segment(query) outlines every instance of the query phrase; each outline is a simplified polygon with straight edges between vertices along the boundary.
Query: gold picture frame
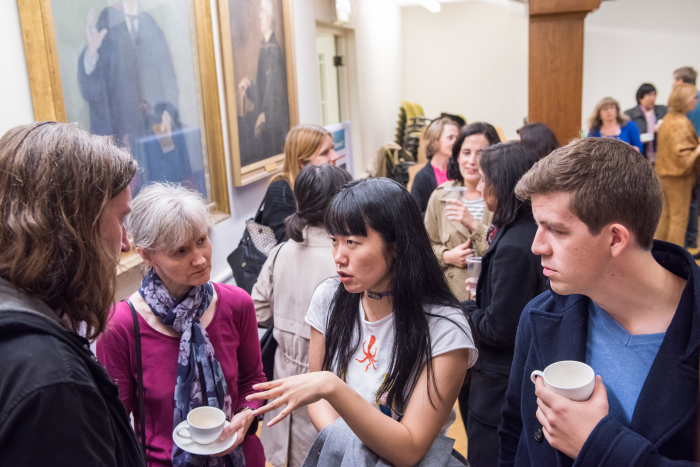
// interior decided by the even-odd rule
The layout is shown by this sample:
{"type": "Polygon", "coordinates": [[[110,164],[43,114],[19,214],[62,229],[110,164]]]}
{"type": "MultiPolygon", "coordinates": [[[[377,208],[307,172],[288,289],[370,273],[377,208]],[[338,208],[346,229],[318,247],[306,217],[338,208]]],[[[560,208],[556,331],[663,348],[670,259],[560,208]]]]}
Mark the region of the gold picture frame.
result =
{"type": "MultiPolygon", "coordinates": [[[[208,168],[210,198],[209,209],[217,223],[230,217],[230,207],[218,84],[216,66],[211,6],[209,1],[192,0],[189,4],[193,17],[199,78],[196,89],[201,94],[195,98],[200,102],[204,131],[202,140],[206,147],[206,156],[204,162],[208,168]]],[[[63,122],[67,121],[52,8],[51,0],[18,0],[19,10],[35,120],[39,121],[46,120],[63,122]]],[[[133,250],[123,254],[118,268],[120,274],[141,264],[141,257],[133,250]]]]}
{"type": "MultiPolygon", "coordinates": [[[[233,44],[235,28],[231,23],[231,4],[235,4],[240,0],[218,0],[218,11],[227,116],[232,176],[235,186],[243,186],[267,177],[281,171],[284,163],[284,151],[279,149],[275,155],[258,157],[253,161],[249,163],[243,160],[241,148],[242,143],[239,125],[239,115],[245,112],[245,101],[238,102],[246,97],[240,95],[237,86],[240,70],[236,70],[233,44]]],[[[289,126],[284,133],[298,124],[298,109],[292,17],[292,0],[273,0],[273,4],[277,5],[276,11],[282,10],[282,19],[275,24],[281,25],[283,29],[284,45],[285,62],[287,103],[289,112],[289,126]]],[[[250,12],[240,12],[240,7],[236,13],[252,15],[250,12]]],[[[249,37],[248,31],[243,31],[243,35],[249,37]]],[[[252,3],[261,4],[257,1],[252,3]]]]}

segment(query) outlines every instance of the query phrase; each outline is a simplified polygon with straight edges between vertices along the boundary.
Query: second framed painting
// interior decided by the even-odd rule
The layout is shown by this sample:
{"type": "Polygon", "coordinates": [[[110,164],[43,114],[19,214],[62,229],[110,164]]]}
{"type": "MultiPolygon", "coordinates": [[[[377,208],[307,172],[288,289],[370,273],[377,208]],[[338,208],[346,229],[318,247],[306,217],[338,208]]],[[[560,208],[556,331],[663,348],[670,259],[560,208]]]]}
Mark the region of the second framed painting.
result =
{"type": "Polygon", "coordinates": [[[282,168],[284,159],[284,144],[286,135],[290,129],[298,124],[298,118],[291,10],[291,0],[218,0],[229,139],[234,185],[241,186],[266,177],[282,168]]]}

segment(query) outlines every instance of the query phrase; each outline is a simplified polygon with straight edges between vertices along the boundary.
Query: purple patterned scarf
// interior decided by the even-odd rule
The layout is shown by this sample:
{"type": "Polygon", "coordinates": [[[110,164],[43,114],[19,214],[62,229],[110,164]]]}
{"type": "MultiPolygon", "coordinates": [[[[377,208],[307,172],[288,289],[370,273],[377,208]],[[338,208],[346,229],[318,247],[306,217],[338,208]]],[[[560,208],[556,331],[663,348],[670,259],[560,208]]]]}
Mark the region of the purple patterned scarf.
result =
{"type": "MultiPolygon", "coordinates": [[[[143,279],[139,292],[154,314],[162,319],[162,324],[170,326],[181,335],[178,360],[177,381],[174,396],[174,407],[173,428],[180,424],[191,410],[201,406],[210,406],[219,408],[225,412],[227,420],[231,420],[233,413],[232,401],[222,369],[216,357],[208,335],[200,322],[201,317],[213,300],[213,287],[211,282],[192,288],[186,296],[178,301],[172,297],[152,267],[143,279]]],[[[223,457],[198,456],[184,451],[174,444],[171,458],[175,467],[217,467],[221,466],[234,467],[245,467],[245,461],[240,444],[230,455],[223,457]]]]}

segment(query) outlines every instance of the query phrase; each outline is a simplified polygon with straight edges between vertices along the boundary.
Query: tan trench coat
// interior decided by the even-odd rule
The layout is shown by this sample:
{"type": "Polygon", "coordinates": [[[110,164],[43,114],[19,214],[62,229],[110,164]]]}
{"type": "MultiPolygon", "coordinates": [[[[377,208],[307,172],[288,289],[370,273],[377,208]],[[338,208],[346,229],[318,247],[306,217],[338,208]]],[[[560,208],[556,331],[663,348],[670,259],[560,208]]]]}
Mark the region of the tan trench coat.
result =
{"type": "Polygon", "coordinates": [[[444,213],[446,205],[446,196],[445,187],[462,186],[461,182],[453,181],[448,181],[437,187],[429,199],[425,219],[425,223],[431,242],[433,250],[440,264],[444,271],[449,285],[453,293],[461,301],[469,300],[469,294],[466,290],[467,268],[461,268],[446,264],[443,259],[444,252],[450,250],[471,239],[471,246],[475,251],[475,256],[483,257],[489,247],[486,238],[487,232],[492,220],[493,213],[485,208],[482,221],[473,233],[459,222],[449,220],[444,213]]]}
{"type": "MultiPolygon", "coordinates": [[[[274,248],[265,263],[251,294],[255,305],[258,323],[265,326],[274,325],[273,335],[279,344],[275,355],[274,378],[278,379],[309,372],[309,349],[310,329],[305,320],[308,306],[316,286],[327,278],[336,274],[331,241],[324,228],[308,227],[304,231],[304,240],[301,244],[291,240],[274,248]]],[[[276,467],[297,467],[301,465],[318,433],[311,423],[307,407],[295,411],[283,421],[271,428],[266,424],[279,413],[281,409],[265,414],[261,435],[261,439],[268,462],[276,467]]]]}

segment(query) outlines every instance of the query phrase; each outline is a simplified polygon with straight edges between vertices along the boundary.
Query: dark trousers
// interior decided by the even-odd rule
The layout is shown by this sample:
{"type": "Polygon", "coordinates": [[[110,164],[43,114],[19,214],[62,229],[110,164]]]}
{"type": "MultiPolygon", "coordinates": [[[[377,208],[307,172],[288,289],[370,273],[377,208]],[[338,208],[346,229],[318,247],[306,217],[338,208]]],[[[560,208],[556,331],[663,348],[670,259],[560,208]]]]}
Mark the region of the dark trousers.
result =
{"type": "Polygon", "coordinates": [[[497,427],[500,422],[500,410],[503,404],[509,376],[503,373],[504,368],[499,368],[500,371],[495,372],[485,368],[480,373],[475,375],[470,370],[458,397],[460,411],[467,435],[468,444],[467,449],[470,467],[498,467],[499,439],[497,427]],[[480,414],[476,415],[474,410],[470,410],[469,405],[470,397],[472,405],[480,414]]]}
{"type": "Polygon", "coordinates": [[[698,218],[700,215],[700,182],[697,182],[693,189],[691,202],[690,206],[688,223],[685,240],[685,248],[693,248],[697,247],[698,229],[698,218]]]}

